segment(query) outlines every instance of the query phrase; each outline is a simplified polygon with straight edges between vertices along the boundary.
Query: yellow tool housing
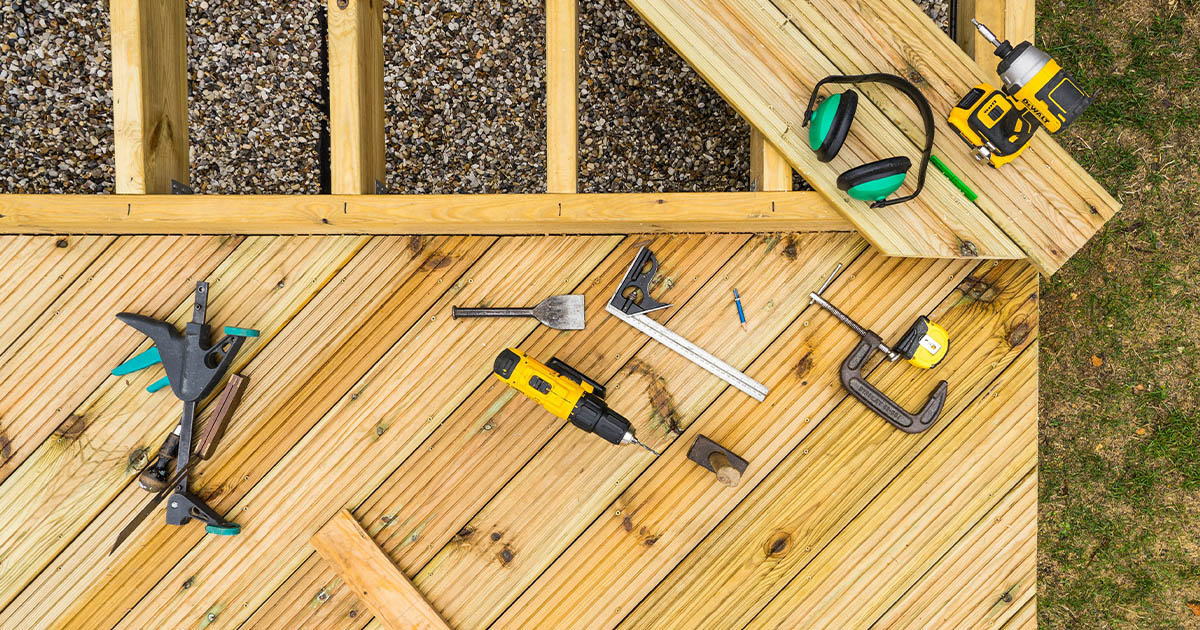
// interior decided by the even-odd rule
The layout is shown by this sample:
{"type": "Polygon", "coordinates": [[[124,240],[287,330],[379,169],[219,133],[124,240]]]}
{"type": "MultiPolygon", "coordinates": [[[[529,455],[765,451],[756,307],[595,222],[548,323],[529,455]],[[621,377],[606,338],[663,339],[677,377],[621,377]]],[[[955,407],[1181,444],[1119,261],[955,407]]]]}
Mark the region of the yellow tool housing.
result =
{"type": "Polygon", "coordinates": [[[582,397],[595,391],[593,385],[587,382],[577,382],[566,377],[536,360],[529,357],[516,348],[510,348],[506,351],[515,354],[519,359],[507,378],[498,371],[494,372],[497,378],[537,402],[545,409],[554,415],[564,420],[569,420],[572,412],[582,397]]]}

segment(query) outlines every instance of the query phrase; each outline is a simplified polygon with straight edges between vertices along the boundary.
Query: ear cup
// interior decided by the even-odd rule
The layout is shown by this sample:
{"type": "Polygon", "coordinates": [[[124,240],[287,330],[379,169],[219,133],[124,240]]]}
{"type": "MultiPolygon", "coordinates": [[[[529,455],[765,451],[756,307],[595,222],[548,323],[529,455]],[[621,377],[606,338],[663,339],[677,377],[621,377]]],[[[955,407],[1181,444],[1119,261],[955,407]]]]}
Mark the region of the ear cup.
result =
{"type": "Polygon", "coordinates": [[[848,133],[856,111],[858,96],[852,89],[830,97],[818,105],[810,123],[809,138],[810,146],[816,153],[819,161],[828,162],[837,155],[848,133]]]}
{"type": "Polygon", "coordinates": [[[885,198],[901,186],[911,165],[910,158],[899,156],[868,163],[845,171],[837,178],[837,186],[852,198],[867,201],[877,201],[885,198]]]}

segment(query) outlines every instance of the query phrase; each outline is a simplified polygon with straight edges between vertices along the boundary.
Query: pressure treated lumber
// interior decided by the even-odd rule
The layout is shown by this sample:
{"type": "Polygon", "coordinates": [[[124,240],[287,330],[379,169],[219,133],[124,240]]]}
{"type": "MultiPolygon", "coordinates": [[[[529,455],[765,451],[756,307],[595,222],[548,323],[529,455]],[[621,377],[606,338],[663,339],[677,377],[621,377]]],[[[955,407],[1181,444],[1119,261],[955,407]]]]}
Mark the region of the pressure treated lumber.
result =
{"type": "Polygon", "coordinates": [[[172,178],[186,185],[189,181],[189,157],[187,107],[187,76],[185,0],[109,0],[111,27],[116,192],[132,194],[170,194],[172,178]]]}
{"type": "MultiPolygon", "coordinates": [[[[77,273],[63,291],[46,295],[25,294],[28,301],[44,306],[25,327],[4,332],[11,341],[0,355],[0,410],[5,456],[0,464],[0,482],[8,478],[37,449],[56,434],[67,439],[64,445],[72,444],[96,417],[77,408],[103,383],[113,386],[120,380],[110,376],[109,371],[129,356],[131,348],[144,345],[145,336],[113,318],[118,311],[131,309],[158,316],[166,315],[192,291],[192,280],[204,277],[230,256],[242,239],[159,237],[133,237],[116,240],[101,252],[79,252],[89,258],[100,256],[77,273]],[[128,282],[131,274],[138,282],[128,282]]],[[[41,240],[41,251],[55,250],[62,239],[71,251],[74,237],[41,240]]],[[[13,278],[12,288],[23,292],[42,284],[29,278],[13,278]]],[[[12,490],[13,485],[4,485],[0,493],[12,490]]]]}
{"type": "Polygon", "coordinates": [[[902,595],[871,627],[883,630],[903,630],[938,626],[956,628],[999,628],[1027,602],[1035,601],[1037,568],[1037,471],[1028,476],[988,514],[984,517],[909,590],[902,595]]]}
{"type": "MultiPolygon", "coordinates": [[[[251,378],[239,419],[229,427],[216,458],[199,466],[206,487],[232,489],[217,496],[205,495],[215,509],[228,511],[316,424],[322,414],[354,388],[356,383],[430,308],[445,288],[469,281],[462,275],[493,245],[494,238],[456,238],[382,237],[371,239],[241,373],[251,378]]],[[[12,605],[0,612],[0,628],[15,619],[35,624],[61,618],[66,626],[112,627],[125,612],[110,603],[126,597],[131,604],[205,534],[197,528],[142,527],[114,555],[106,556],[113,533],[142,506],[146,494],[128,483],[121,493],[21,595],[12,605]]],[[[292,286],[304,279],[281,274],[278,279],[292,286]]]]}
{"type": "MultiPolygon", "coordinates": [[[[978,204],[1013,238],[1045,273],[1053,272],[1114,214],[1120,205],[1045,133],[1036,134],[1032,145],[1019,159],[997,170],[969,157],[968,147],[951,134],[938,134],[934,153],[947,159],[954,171],[980,194],[978,204]]],[[[846,72],[897,71],[914,80],[936,112],[947,112],[971,86],[988,79],[988,74],[950,42],[916,6],[892,0],[870,0],[854,5],[854,11],[845,11],[845,4],[834,0],[777,0],[779,18],[806,25],[804,37],[846,72]]],[[[912,140],[924,136],[912,103],[896,91],[877,86],[861,86],[866,99],[890,114],[912,140]]]]}
{"type": "Polygon", "coordinates": [[[791,191],[793,186],[792,177],[792,168],[783,155],[771,145],[757,129],[752,129],[750,145],[751,190],[760,191],[791,191]]]}
{"type": "MultiPolygon", "coordinates": [[[[5,563],[0,569],[0,602],[7,605],[138,473],[147,456],[178,423],[179,402],[167,392],[147,393],[144,388],[162,375],[148,370],[125,376],[108,376],[80,405],[63,408],[69,419],[52,431],[0,487],[0,508],[8,517],[0,525],[0,539],[6,540],[6,551],[24,559],[22,563],[5,563]]],[[[257,354],[358,247],[362,237],[299,240],[270,237],[248,238],[210,274],[209,321],[218,324],[252,324],[263,333],[243,348],[230,368],[237,372],[257,354]]],[[[192,305],[190,295],[179,296],[167,319],[179,326],[191,319],[192,305]]],[[[149,347],[149,342],[135,333],[126,343],[122,358],[149,347]]],[[[103,537],[111,541],[118,527],[107,527],[103,537]]],[[[106,371],[120,361],[99,363],[97,367],[106,371]]],[[[137,510],[146,499],[146,493],[138,491],[137,510]]],[[[106,553],[105,545],[98,545],[96,553],[106,553]]],[[[105,310],[107,316],[120,309],[105,310]]]]}
{"type": "MultiPolygon", "coordinates": [[[[400,569],[413,576],[448,542],[463,545],[490,539],[491,531],[466,529],[462,526],[564,427],[535,404],[493,378],[487,380],[437,429],[430,439],[395,471],[355,512],[400,569]],[[445,471],[438,475],[429,475],[430,470],[445,471]]],[[[581,340],[541,327],[518,346],[535,358],[557,357],[599,382],[609,382],[633,354],[654,341],[604,312],[604,305],[618,285],[644,237],[632,236],[624,240],[580,285],[587,305],[588,333],[581,340]]],[[[320,562],[310,558],[247,623],[263,630],[286,630],[298,627],[357,628],[350,613],[363,607],[320,562]],[[297,608],[291,603],[297,598],[310,599],[313,584],[321,584],[329,596],[320,606],[297,608]]],[[[686,304],[749,239],[741,235],[673,235],[654,237],[648,244],[659,259],[661,276],[670,280],[657,287],[655,297],[677,304],[686,304]]],[[[485,322],[458,322],[485,336],[489,327],[485,322]]],[[[679,309],[670,309],[660,315],[668,326],[679,309]]]]}
{"type": "Polygon", "coordinates": [[[382,0],[327,0],[329,87],[330,175],[332,192],[336,194],[372,194],[376,192],[376,182],[384,183],[386,161],[384,147],[385,131],[383,38],[382,33],[382,0]]]}
{"type": "Polygon", "coordinates": [[[648,232],[706,232],[847,231],[854,229],[818,193],[790,192],[581,194],[252,196],[232,195],[127,196],[65,195],[0,195],[0,234],[63,233],[90,234],[622,234],[648,232]]]}
{"type": "MultiPolygon", "coordinates": [[[[972,204],[945,178],[932,173],[918,199],[881,210],[872,209],[864,202],[851,199],[834,185],[838,174],[848,168],[899,154],[917,161],[920,154],[917,144],[871,103],[860,102],[853,129],[836,159],[822,164],[808,145],[807,130],[801,125],[810,90],[821,77],[840,72],[830,60],[804,41],[803,34],[780,13],[769,0],[715,0],[707,3],[688,0],[630,0],[629,4],[755,128],[762,132],[814,189],[822,193],[872,243],[884,253],[899,256],[958,257],[970,252],[984,257],[1024,257],[1022,252],[981,209],[972,204]]],[[[901,191],[910,191],[915,182],[909,181],[901,191]]],[[[955,159],[946,158],[956,170],[955,159]]]]}
{"type": "MultiPolygon", "coordinates": [[[[623,628],[659,627],[671,618],[688,627],[709,628],[742,627],[798,571],[921,451],[957,422],[960,412],[1036,340],[1036,300],[1029,297],[1037,285],[1037,274],[1025,264],[1001,265],[992,271],[976,270],[931,316],[954,332],[956,348],[937,370],[921,371],[895,363],[871,375],[871,381],[910,410],[920,405],[939,379],[954,375],[942,418],[923,434],[909,435],[895,430],[853,399],[844,399],[755,489],[751,500],[744,501],[676,565],[647,597],[634,596],[628,601],[637,607],[620,623],[623,628]],[[819,485],[806,482],[821,478],[819,485]]],[[[676,505],[669,494],[644,493],[630,507],[650,510],[648,526],[668,528],[666,541],[674,537],[678,514],[658,518],[654,504],[676,505]]],[[[824,370],[835,371],[845,353],[833,352],[824,370]]],[[[895,321],[897,335],[912,321],[895,321]]],[[[820,361],[824,353],[813,352],[814,360],[820,361]]]]}
{"type": "MultiPolygon", "coordinates": [[[[753,496],[763,477],[815,430],[862,439],[863,427],[869,427],[873,445],[886,435],[897,442],[904,435],[846,399],[836,375],[841,361],[859,338],[820,310],[803,313],[760,362],[774,367],[767,381],[773,391],[764,405],[749,405],[727,394],[692,425],[682,439],[687,442],[701,432],[745,457],[750,463],[737,492],[717,486],[681,453],[660,459],[607,509],[506,612],[495,628],[517,628],[535,618],[563,627],[605,628],[617,625],[716,524],[748,495],[753,496]],[[565,596],[589,581],[589,576],[619,568],[626,579],[588,586],[588,596],[565,596]],[[630,533],[644,529],[658,538],[651,548],[630,533]],[[847,412],[830,412],[840,403],[847,412]]],[[[869,252],[853,263],[829,290],[830,299],[890,339],[902,333],[918,313],[932,312],[934,320],[953,325],[953,330],[979,330],[969,339],[957,339],[948,369],[966,377],[969,368],[994,374],[990,351],[1002,339],[986,334],[997,326],[997,315],[960,303],[961,293],[953,289],[966,279],[970,268],[961,262],[901,261],[869,252]],[[897,297],[916,285],[924,291],[909,298],[897,297]]],[[[627,627],[638,628],[686,618],[691,611],[707,611],[733,628],[737,613],[689,594],[686,598],[662,597],[671,609],[632,613],[627,627]]],[[[715,557],[709,562],[702,554],[688,573],[713,574],[710,588],[749,565],[715,557]]],[[[933,385],[927,380],[884,389],[909,409],[921,403],[933,385]]],[[[840,484],[820,484],[835,493],[840,484]]],[[[954,394],[970,396],[965,385],[954,394]]],[[[884,376],[902,376],[894,367],[884,376]]],[[[889,383],[873,374],[872,382],[889,383]]],[[[956,411],[952,399],[947,413],[956,411]]],[[[1034,277],[1026,266],[1026,279],[1034,277]]]]}
{"type": "Polygon", "coordinates": [[[385,628],[393,630],[451,630],[448,626],[424,599],[420,593],[379,548],[348,511],[340,511],[310,539],[310,543],[325,561],[335,566],[338,573],[368,605],[372,612],[385,628]]]}
{"type": "MultiPolygon", "coordinates": [[[[407,332],[371,370],[291,449],[286,457],[231,509],[243,525],[243,543],[233,556],[213,537],[206,537],[189,550],[176,550],[180,560],[143,596],[109,605],[130,610],[115,628],[174,627],[206,614],[219,601],[248,601],[255,605],[222,607],[224,623],[237,625],[272,592],[275,583],[294,570],[306,556],[294,541],[305,540],[338,510],[365,499],[480,383],[489,377],[496,347],[479,343],[477,335],[445,316],[453,300],[479,300],[485,291],[505,295],[517,302],[533,301],[534,296],[569,292],[620,240],[610,237],[505,239],[480,258],[464,287],[447,287],[431,311],[407,332]],[[513,260],[561,260],[563,274],[512,274],[513,260]],[[174,585],[195,575],[194,585],[181,594],[174,585]],[[253,510],[255,505],[273,505],[272,510],[253,510]],[[437,380],[425,380],[427,374],[440,374],[437,380]]],[[[512,344],[527,336],[536,324],[520,319],[492,320],[497,342],[512,344]]]]}
{"type": "Polygon", "coordinates": [[[578,13],[577,0],[546,0],[546,147],[547,193],[577,193],[578,155],[578,13]]]}
{"type": "MultiPolygon", "coordinates": [[[[448,544],[412,579],[453,626],[470,628],[487,626],[581,533],[633,478],[657,460],[653,455],[614,450],[613,445],[566,426],[519,473],[464,526],[473,529],[501,533],[501,539],[475,539],[471,545],[448,544]]],[[[864,247],[861,239],[845,236],[809,235],[792,243],[805,256],[788,256],[789,243],[773,238],[753,238],[688,302],[672,320],[670,329],[760,381],[766,370],[783,366],[754,362],[809,303],[802,287],[817,286],[828,273],[830,261],[848,262],[864,247]],[[748,320],[758,322],[743,333],[733,317],[728,326],[713,326],[710,317],[713,312],[729,313],[732,286],[739,287],[748,320]]],[[[729,385],[658,343],[650,343],[633,357],[619,376],[608,383],[607,403],[631,420],[638,439],[663,453],[729,385]]],[[[634,528],[631,537],[653,546],[659,532],[634,528]]],[[[747,404],[770,406],[771,395],[761,404],[738,392],[747,404]]],[[[678,453],[684,458],[688,441],[678,453]]]]}
{"type": "Polygon", "coordinates": [[[989,71],[990,83],[999,88],[1001,84],[994,71],[999,60],[993,53],[995,48],[983,38],[970,20],[975,19],[987,26],[1001,41],[1010,40],[1014,46],[1023,41],[1034,41],[1036,11],[1035,0],[959,0],[956,9],[955,39],[960,48],[983,68],[989,71]]]}
{"type": "Polygon", "coordinates": [[[750,630],[790,627],[802,622],[815,630],[863,627],[878,617],[982,517],[1035,470],[1037,457],[1036,423],[1037,419],[1036,353],[1036,342],[993,386],[962,415],[971,421],[952,424],[851,521],[845,534],[837,536],[796,575],[746,628],[750,630]]]}

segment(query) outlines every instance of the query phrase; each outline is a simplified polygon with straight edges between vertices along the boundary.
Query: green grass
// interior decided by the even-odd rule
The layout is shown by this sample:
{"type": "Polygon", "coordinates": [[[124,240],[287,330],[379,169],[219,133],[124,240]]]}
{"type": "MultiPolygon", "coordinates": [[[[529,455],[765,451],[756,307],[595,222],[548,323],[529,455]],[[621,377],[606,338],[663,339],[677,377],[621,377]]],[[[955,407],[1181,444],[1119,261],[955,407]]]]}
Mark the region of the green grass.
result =
{"type": "Polygon", "coordinates": [[[1055,56],[1096,97],[1092,108],[1058,140],[1125,205],[1122,211],[1056,275],[1043,282],[1042,400],[1039,553],[1039,622],[1044,628],[1200,628],[1200,620],[1186,604],[1200,599],[1200,215],[1196,200],[1200,186],[1200,6],[1197,2],[1137,0],[1098,3],[1081,0],[1040,0],[1037,44],[1055,56]]]}

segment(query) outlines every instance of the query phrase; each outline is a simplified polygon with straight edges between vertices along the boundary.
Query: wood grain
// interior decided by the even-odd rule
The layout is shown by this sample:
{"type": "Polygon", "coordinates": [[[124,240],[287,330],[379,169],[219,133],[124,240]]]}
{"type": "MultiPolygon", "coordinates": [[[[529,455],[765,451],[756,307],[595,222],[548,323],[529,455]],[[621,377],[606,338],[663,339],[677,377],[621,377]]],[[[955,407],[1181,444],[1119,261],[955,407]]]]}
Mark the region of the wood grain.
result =
{"type": "Polygon", "coordinates": [[[652,232],[705,232],[848,231],[854,228],[817,193],[807,192],[743,193],[658,193],[576,194],[255,196],[227,195],[134,196],[58,195],[0,195],[0,234],[63,233],[92,234],[622,234],[652,232]]]}
{"type": "Polygon", "coordinates": [[[578,13],[577,0],[546,0],[546,147],[547,193],[577,193],[578,157],[578,13]]]}
{"type": "Polygon", "coordinates": [[[327,0],[328,31],[330,164],[331,192],[338,194],[374,194],[376,182],[385,183],[385,148],[384,69],[382,27],[382,0],[327,0]]]}
{"type": "Polygon", "coordinates": [[[343,579],[368,606],[385,628],[392,630],[451,630],[407,578],[379,548],[348,511],[342,509],[310,539],[310,543],[327,563],[332,564],[343,579]]]}
{"type": "Polygon", "coordinates": [[[110,0],[112,62],[116,192],[134,194],[162,194],[171,192],[171,179],[189,184],[188,104],[185,8],[185,0],[110,0]]]}
{"type": "Polygon", "coordinates": [[[789,191],[793,189],[792,168],[783,155],[756,129],[752,129],[750,145],[751,190],[760,191],[789,191]]]}

